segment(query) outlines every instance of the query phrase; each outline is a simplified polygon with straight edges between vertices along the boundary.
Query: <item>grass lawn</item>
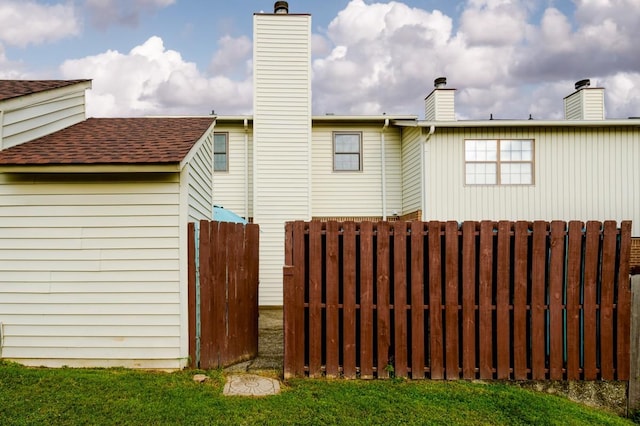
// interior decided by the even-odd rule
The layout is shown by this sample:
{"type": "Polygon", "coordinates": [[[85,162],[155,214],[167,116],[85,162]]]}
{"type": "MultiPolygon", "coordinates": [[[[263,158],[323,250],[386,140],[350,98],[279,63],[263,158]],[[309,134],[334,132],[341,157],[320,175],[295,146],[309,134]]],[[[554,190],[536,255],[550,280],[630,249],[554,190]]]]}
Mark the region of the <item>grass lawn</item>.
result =
{"type": "Polygon", "coordinates": [[[558,396],[537,393],[512,386],[497,384],[476,384],[462,381],[446,382],[388,380],[384,381],[296,380],[285,383],[281,395],[259,398],[223,397],[224,375],[218,371],[206,372],[212,379],[202,384],[192,381],[193,371],[170,373],[145,372],[119,369],[34,369],[0,361],[0,425],[170,425],[247,424],[270,425],[303,424],[323,425],[327,424],[404,425],[418,424],[479,425],[495,424],[602,425],[631,424],[627,420],[608,413],[585,407],[558,396]]]}

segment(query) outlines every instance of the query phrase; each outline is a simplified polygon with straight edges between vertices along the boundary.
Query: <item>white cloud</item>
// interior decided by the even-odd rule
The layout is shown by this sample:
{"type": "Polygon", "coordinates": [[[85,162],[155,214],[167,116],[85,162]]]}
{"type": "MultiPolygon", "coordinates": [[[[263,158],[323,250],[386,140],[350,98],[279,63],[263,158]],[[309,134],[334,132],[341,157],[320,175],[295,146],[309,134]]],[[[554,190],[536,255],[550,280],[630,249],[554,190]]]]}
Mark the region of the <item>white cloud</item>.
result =
{"type": "Polygon", "coordinates": [[[40,44],[54,41],[79,34],[80,26],[72,3],[51,5],[38,3],[33,1],[3,0],[0,4],[0,41],[8,45],[23,47],[32,44],[40,44]]]}
{"type": "MultiPolygon", "coordinates": [[[[352,0],[321,33],[312,35],[313,114],[335,113],[340,114],[422,114],[424,97],[432,90],[434,77],[447,76],[450,87],[457,88],[456,110],[460,119],[513,118],[562,119],[562,98],[573,91],[573,82],[590,77],[606,88],[607,117],[640,116],[640,48],[633,43],[635,28],[640,27],[640,5],[620,0],[594,2],[576,1],[576,16],[568,16],[554,7],[543,9],[529,0],[470,0],[459,10],[461,19],[455,33],[452,18],[438,11],[431,12],[396,2],[367,4],[362,0],[352,0]]],[[[65,63],[62,67],[65,78],[94,78],[93,90],[88,92],[89,115],[116,116],[162,114],[208,114],[212,109],[223,115],[252,113],[251,43],[248,37],[221,37],[207,70],[199,70],[195,64],[184,60],[178,52],[165,49],[161,38],[154,37],[124,54],[113,51],[65,63]]]]}
{"type": "Polygon", "coordinates": [[[92,22],[97,28],[104,29],[112,25],[119,25],[133,27],[138,25],[141,14],[150,13],[168,6],[176,2],[173,0],[85,0],[85,6],[92,22]]]}
{"type": "Polygon", "coordinates": [[[210,69],[213,73],[230,74],[247,73],[247,64],[250,63],[252,56],[252,42],[248,37],[244,36],[236,38],[229,36],[223,36],[218,42],[218,49],[214,55],[210,65],[210,69]]]}
{"type": "Polygon", "coordinates": [[[158,37],[152,37],[143,44],[134,48],[127,54],[111,51],[82,59],[66,61],[61,68],[64,78],[93,78],[93,89],[87,93],[87,112],[89,116],[132,116],[162,114],[208,114],[213,108],[224,114],[246,113],[250,110],[252,101],[251,78],[241,81],[234,81],[224,77],[208,77],[200,73],[194,63],[184,61],[178,52],[165,49],[162,39],[158,37]]]}

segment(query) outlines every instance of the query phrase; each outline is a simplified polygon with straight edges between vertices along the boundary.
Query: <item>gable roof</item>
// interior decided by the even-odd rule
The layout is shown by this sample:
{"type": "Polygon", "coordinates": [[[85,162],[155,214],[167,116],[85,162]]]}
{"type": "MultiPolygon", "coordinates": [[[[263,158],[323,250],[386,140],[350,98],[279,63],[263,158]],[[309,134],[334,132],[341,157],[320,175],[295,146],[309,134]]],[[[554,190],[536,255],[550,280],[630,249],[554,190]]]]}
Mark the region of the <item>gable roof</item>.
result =
{"type": "Polygon", "coordinates": [[[185,158],[191,149],[214,123],[216,117],[175,117],[173,118],[90,118],[82,122],[38,139],[0,151],[0,165],[87,165],[156,164],[179,163],[185,158]]]}
{"type": "Polygon", "coordinates": [[[31,94],[65,87],[76,84],[91,81],[86,79],[81,80],[0,80],[0,101],[19,97],[31,94]]]}

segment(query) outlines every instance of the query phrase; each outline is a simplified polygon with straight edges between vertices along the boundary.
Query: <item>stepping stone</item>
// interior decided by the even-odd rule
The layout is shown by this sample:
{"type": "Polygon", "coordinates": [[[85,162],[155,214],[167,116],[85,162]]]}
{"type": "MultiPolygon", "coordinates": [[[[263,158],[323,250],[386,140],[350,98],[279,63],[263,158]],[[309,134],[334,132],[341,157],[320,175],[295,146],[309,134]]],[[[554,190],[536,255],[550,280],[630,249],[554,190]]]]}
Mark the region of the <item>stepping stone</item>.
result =
{"type": "Polygon", "coordinates": [[[232,375],[227,377],[226,383],[222,394],[228,396],[234,395],[243,396],[261,396],[274,395],[280,393],[280,384],[278,380],[249,374],[244,374],[242,375],[232,375]]]}

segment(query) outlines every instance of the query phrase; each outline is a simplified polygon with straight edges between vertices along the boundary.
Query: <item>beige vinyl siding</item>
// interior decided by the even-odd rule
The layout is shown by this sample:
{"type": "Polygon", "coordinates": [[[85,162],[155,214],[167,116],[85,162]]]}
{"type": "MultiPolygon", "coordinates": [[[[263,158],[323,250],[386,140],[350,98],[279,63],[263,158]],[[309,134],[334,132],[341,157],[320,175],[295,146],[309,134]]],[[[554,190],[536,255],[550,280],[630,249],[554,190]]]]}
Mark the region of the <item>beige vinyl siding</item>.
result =
{"type": "Polygon", "coordinates": [[[430,121],[455,121],[455,89],[436,89],[425,99],[425,120],[430,121]]]}
{"type": "Polygon", "coordinates": [[[253,197],[252,183],[253,177],[253,138],[251,125],[245,133],[244,124],[227,124],[219,121],[216,127],[216,133],[228,133],[228,171],[213,173],[214,189],[214,204],[222,206],[244,217],[253,217],[253,197]],[[245,134],[247,138],[247,152],[245,152],[245,134]],[[247,168],[245,168],[245,156],[247,163],[247,168]]]}
{"type": "Polygon", "coordinates": [[[447,220],[589,220],[634,220],[633,235],[640,236],[640,175],[637,171],[637,160],[640,156],[640,135],[635,128],[536,128],[510,129],[437,129],[425,148],[427,159],[425,167],[427,207],[425,213],[426,219],[447,220]],[[464,186],[464,138],[479,139],[508,138],[535,139],[534,185],[514,186],[464,186]]]}
{"type": "MultiPolygon", "coordinates": [[[[382,123],[375,125],[350,126],[325,124],[313,126],[312,195],[312,213],[314,217],[364,217],[384,215],[382,189],[382,158],[381,151],[382,123]],[[362,132],[362,171],[333,171],[333,131],[348,132],[362,132]]],[[[385,144],[386,182],[387,202],[386,213],[389,217],[395,212],[402,214],[401,130],[396,128],[388,128],[384,133],[385,144]]]]}
{"type": "Polygon", "coordinates": [[[0,321],[3,325],[2,357],[29,365],[60,366],[119,366],[149,368],[179,368],[183,366],[181,343],[180,271],[179,174],[108,175],[98,174],[74,175],[5,174],[0,175],[0,321]]]}
{"type": "Polygon", "coordinates": [[[422,168],[422,152],[425,136],[423,136],[420,128],[408,128],[403,131],[402,154],[402,213],[405,214],[411,213],[422,209],[422,168]]]}
{"type": "MultiPolygon", "coordinates": [[[[56,97],[40,100],[37,96],[32,104],[20,105],[15,109],[5,109],[0,117],[2,118],[2,127],[0,143],[0,149],[8,148],[46,135],[85,120],[85,105],[84,90],[56,97]]],[[[3,110],[3,104],[0,104],[0,110],[3,110]]],[[[10,103],[4,106],[11,107],[10,103]]]]}
{"type": "Polygon", "coordinates": [[[564,99],[565,111],[565,119],[570,120],[602,120],[605,118],[604,103],[604,89],[600,88],[583,88],[571,94],[564,99]]]}
{"type": "Polygon", "coordinates": [[[212,191],[213,149],[212,151],[213,137],[213,133],[210,133],[200,146],[198,150],[188,164],[188,171],[189,181],[188,188],[189,198],[189,222],[195,222],[201,220],[211,220],[212,216],[212,204],[213,204],[212,191]]]}
{"type": "Polygon", "coordinates": [[[310,220],[310,197],[311,87],[311,17],[307,15],[277,15],[255,14],[254,19],[254,169],[255,176],[253,205],[254,221],[261,226],[260,245],[260,280],[259,301],[261,305],[282,305],[282,268],[284,264],[284,226],[286,221],[298,219],[310,220]]]}

